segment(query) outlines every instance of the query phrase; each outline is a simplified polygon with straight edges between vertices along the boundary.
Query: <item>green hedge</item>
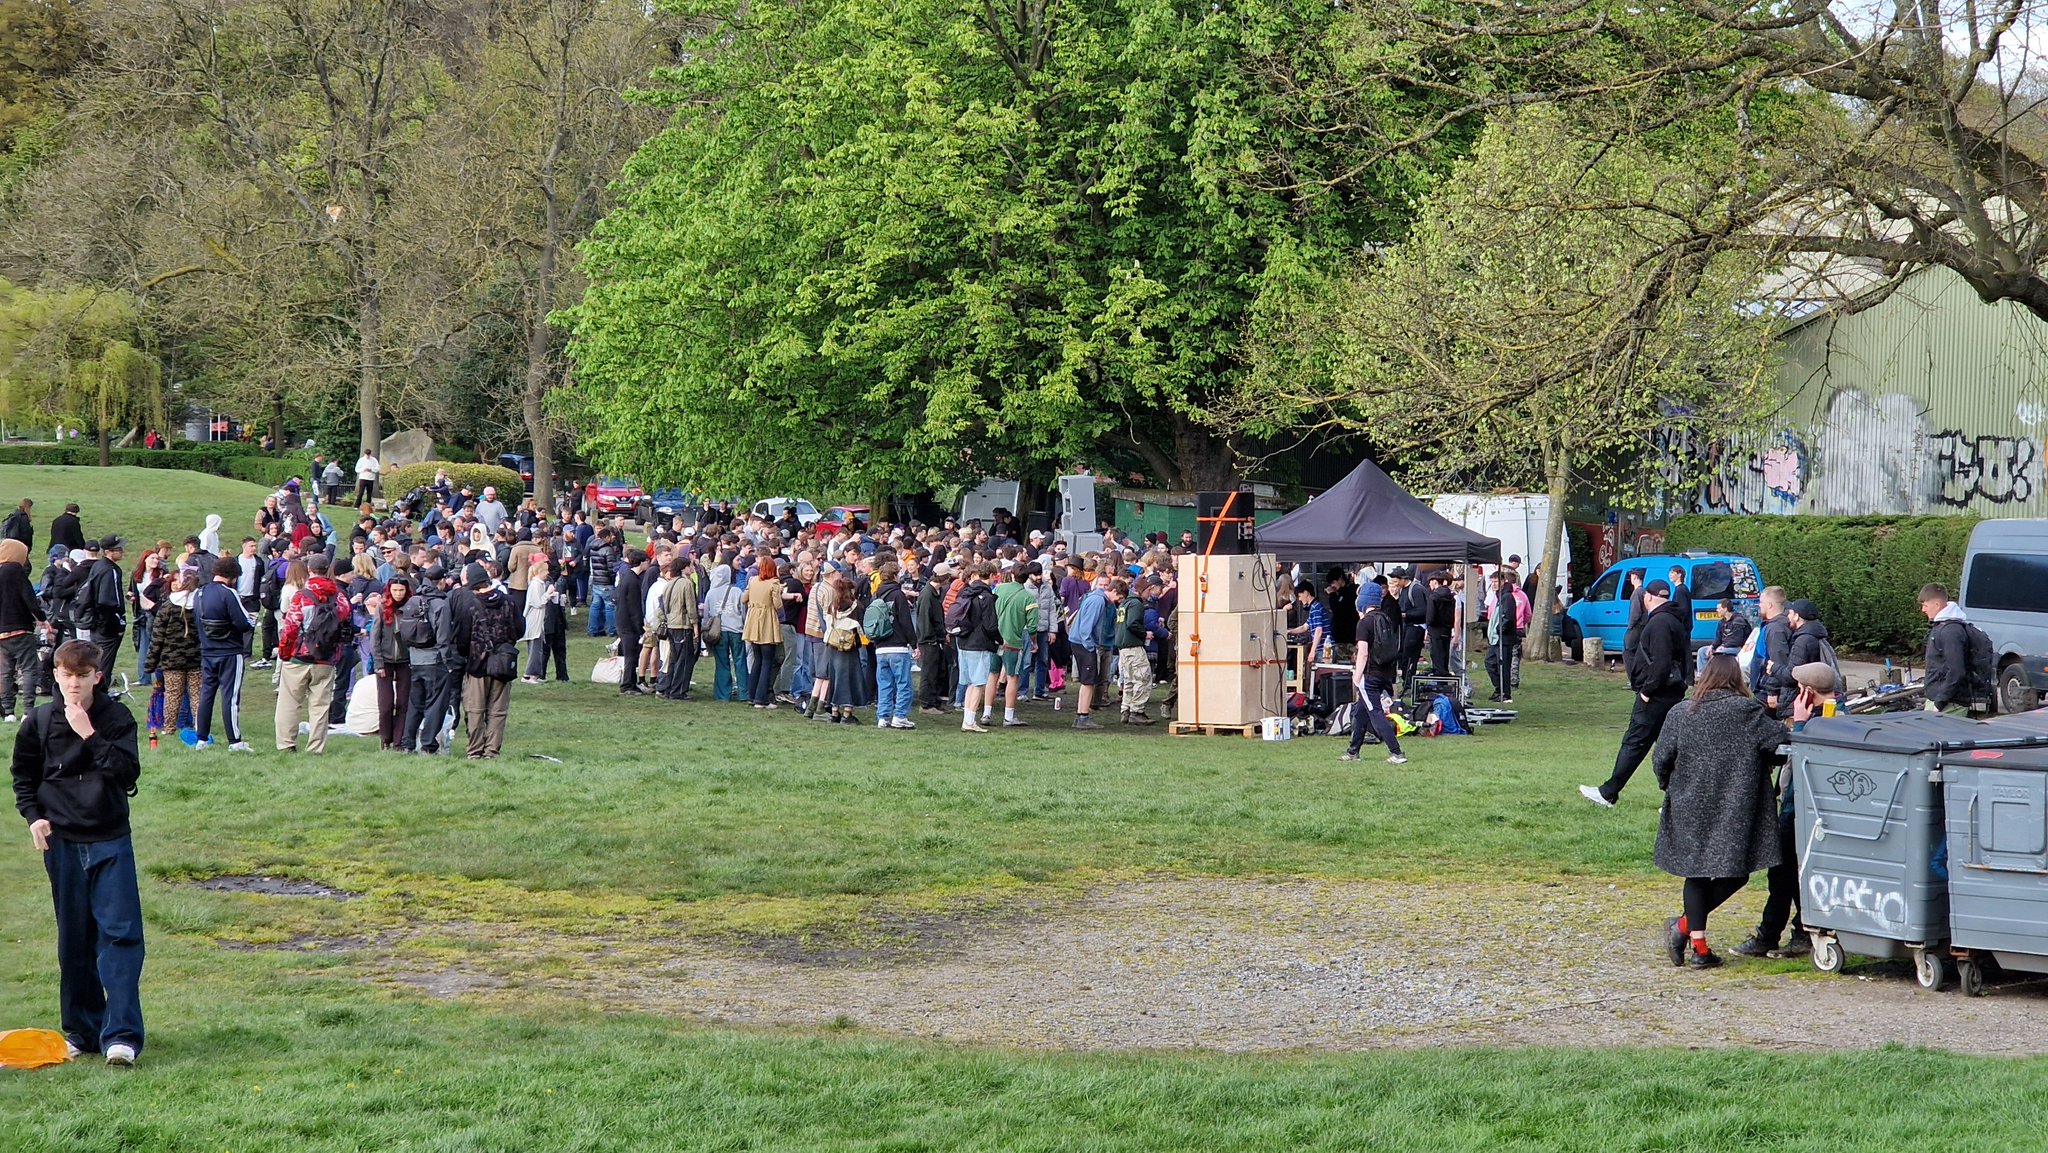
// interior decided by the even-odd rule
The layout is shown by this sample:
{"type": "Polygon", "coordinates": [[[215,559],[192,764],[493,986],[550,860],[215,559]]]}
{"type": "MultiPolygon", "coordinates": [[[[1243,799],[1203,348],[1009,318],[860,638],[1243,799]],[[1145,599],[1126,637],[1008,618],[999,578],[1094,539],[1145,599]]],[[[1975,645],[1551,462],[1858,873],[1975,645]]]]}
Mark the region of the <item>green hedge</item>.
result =
{"type": "Polygon", "coordinates": [[[392,470],[383,477],[383,489],[387,499],[398,500],[414,488],[431,483],[437,470],[445,469],[456,489],[469,484],[480,498],[484,486],[496,486],[500,501],[510,508],[515,507],[523,497],[523,483],[517,472],[495,465],[442,461],[429,461],[392,470]]]}
{"type": "Polygon", "coordinates": [[[1693,515],[1672,521],[1666,536],[1667,551],[1704,550],[1746,555],[1756,560],[1766,583],[1783,586],[1792,598],[1809,598],[1817,605],[1837,647],[1861,649],[1894,656],[1918,652],[1923,646],[1927,624],[1917,609],[1917,589],[1930,581],[1958,588],[1969,537],[1979,518],[1964,516],[1867,517],[1693,515]]]}

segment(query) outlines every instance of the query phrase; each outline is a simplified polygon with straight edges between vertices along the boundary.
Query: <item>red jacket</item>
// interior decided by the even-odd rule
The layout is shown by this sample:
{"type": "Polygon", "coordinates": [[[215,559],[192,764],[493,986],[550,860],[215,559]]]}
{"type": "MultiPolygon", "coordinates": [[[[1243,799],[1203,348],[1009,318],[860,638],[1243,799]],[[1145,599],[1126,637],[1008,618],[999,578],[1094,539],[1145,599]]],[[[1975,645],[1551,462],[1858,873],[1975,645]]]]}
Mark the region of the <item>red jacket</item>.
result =
{"type": "MultiPolygon", "coordinates": [[[[285,610],[279,644],[279,660],[291,660],[298,657],[298,640],[305,608],[315,604],[338,605],[339,589],[333,580],[325,576],[312,576],[305,587],[297,592],[292,602],[285,610]]],[[[341,650],[348,650],[345,643],[341,650]]],[[[342,659],[339,652],[335,659],[342,659]]]]}

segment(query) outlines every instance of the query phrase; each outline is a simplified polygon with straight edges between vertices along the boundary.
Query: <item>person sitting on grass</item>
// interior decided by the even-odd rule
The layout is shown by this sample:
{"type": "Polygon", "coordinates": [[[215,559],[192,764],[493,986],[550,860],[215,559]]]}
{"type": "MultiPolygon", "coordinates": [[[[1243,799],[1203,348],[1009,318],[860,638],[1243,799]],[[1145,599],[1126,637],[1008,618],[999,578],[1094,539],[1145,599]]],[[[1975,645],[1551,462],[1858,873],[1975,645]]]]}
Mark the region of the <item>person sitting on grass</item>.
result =
{"type": "Polygon", "coordinates": [[[110,1066],[133,1067],[145,1040],[138,986],[144,958],[143,923],[129,821],[129,797],[136,789],[140,769],[134,715],[108,695],[99,671],[99,649],[89,642],[73,640],[60,645],[52,657],[58,698],[33,709],[18,729],[11,768],[15,799],[48,874],[56,913],[61,1027],[71,1054],[101,1052],[110,1066]]]}
{"type": "Polygon", "coordinates": [[[1774,869],[1782,860],[1771,768],[1787,733],[1765,707],[1748,694],[1740,666],[1733,656],[1715,655],[1700,675],[1692,700],[1668,712],[1651,761],[1659,786],[1666,790],[1653,857],[1658,868],[1683,879],[1681,915],[1668,921],[1667,955],[1672,965],[1699,969],[1719,966],[1723,961],[1707,944],[1707,916],[1747,884],[1750,873],[1774,869]]]}

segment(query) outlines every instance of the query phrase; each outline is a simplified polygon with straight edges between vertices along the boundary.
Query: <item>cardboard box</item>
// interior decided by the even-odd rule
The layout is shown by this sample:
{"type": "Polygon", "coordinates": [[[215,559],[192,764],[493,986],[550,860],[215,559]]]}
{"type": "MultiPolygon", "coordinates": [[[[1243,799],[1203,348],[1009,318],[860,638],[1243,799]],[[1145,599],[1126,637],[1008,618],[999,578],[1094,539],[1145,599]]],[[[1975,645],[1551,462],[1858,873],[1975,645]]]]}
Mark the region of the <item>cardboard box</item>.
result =
{"type": "Polygon", "coordinates": [[[1269,610],[1279,603],[1275,586],[1279,578],[1278,565],[1271,554],[1184,556],[1177,558],[1178,604],[1184,610],[1209,613],[1269,610]]]}
{"type": "Polygon", "coordinates": [[[1287,655],[1285,614],[1276,609],[1251,612],[1194,612],[1183,609],[1176,614],[1174,626],[1177,659],[1182,663],[1243,663],[1263,661],[1285,662],[1287,655]]]}
{"type": "Polygon", "coordinates": [[[1181,669],[1176,702],[1176,720],[1188,723],[1223,725],[1250,725],[1272,716],[1284,716],[1286,711],[1280,676],[1280,666],[1210,665],[1181,669]]]}

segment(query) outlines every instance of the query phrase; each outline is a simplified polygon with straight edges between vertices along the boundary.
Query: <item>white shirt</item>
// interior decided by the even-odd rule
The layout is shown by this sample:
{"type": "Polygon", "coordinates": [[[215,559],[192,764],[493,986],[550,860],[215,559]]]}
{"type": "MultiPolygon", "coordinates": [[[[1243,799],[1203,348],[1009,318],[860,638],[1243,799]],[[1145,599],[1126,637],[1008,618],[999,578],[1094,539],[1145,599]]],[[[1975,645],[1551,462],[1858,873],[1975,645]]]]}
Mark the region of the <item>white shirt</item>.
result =
{"type": "Polygon", "coordinates": [[[380,471],[380,464],[376,457],[365,452],[356,463],[356,474],[359,481],[376,481],[380,471]]]}

